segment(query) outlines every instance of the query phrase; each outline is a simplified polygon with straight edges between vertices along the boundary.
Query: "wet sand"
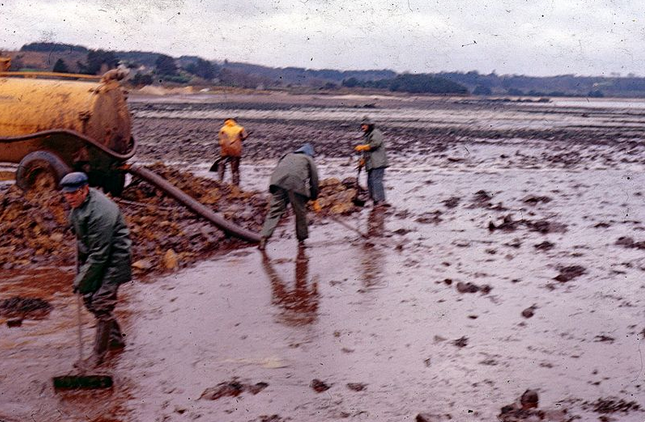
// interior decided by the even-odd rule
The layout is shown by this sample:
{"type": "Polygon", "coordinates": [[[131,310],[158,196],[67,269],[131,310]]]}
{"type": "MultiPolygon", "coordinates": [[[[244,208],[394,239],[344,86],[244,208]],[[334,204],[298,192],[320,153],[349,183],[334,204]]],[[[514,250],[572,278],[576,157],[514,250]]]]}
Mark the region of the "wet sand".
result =
{"type": "MultiPolygon", "coordinates": [[[[166,421],[199,420],[236,421],[371,420],[388,421],[413,420],[420,413],[434,414],[436,420],[492,421],[527,389],[538,390],[541,409],[567,409],[562,419],[642,421],[644,316],[643,201],[643,143],[627,129],[619,141],[608,142],[614,129],[583,133],[568,127],[577,137],[570,142],[543,139],[463,137],[456,143],[440,137],[406,139],[417,149],[392,150],[392,166],[386,173],[387,196],[393,206],[382,210],[366,209],[342,220],[370,236],[368,241],[333,221],[315,218],[307,248],[298,251],[290,218],[281,225],[264,254],[248,246],[169,275],[124,286],[120,311],[129,346],[106,367],[115,376],[116,388],[104,393],[53,393],[49,378],[69,371],[76,354],[74,301],[68,288],[72,268],[44,269],[36,274],[3,270],[0,297],[36,295],[51,302],[54,310],[44,320],[25,320],[21,327],[0,326],[0,418],[8,421],[39,420],[166,421]],[[617,406],[599,406],[608,400],[617,406]]],[[[274,161],[258,152],[258,164],[243,163],[243,188],[261,190],[274,161]]],[[[355,173],[348,160],[329,154],[319,159],[322,176],[347,177],[355,173]]],[[[139,127],[170,127],[182,120],[141,118],[139,127]]],[[[188,161],[197,174],[205,175],[209,158],[188,161]]],[[[86,345],[91,343],[91,317],[84,313],[86,345]]],[[[330,122],[303,125],[308,133],[322,130],[330,122]]],[[[169,160],[180,157],[169,147],[169,160]]],[[[201,123],[187,120],[185,129],[201,123]]],[[[278,122],[283,134],[289,127],[278,122]]]]}

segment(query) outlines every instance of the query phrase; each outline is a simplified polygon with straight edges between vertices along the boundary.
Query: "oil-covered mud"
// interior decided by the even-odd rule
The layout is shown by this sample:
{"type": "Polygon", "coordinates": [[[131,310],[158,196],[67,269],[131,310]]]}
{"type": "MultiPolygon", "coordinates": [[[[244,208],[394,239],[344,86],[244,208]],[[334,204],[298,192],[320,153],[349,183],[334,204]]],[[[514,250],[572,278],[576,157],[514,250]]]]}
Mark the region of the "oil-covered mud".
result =
{"type": "MultiPolygon", "coordinates": [[[[71,267],[3,270],[0,297],[39,297],[53,306],[45,320],[25,320],[20,327],[0,326],[0,420],[182,421],[187,420],[246,421],[362,420],[395,421],[644,421],[643,339],[645,335],[643,232],[643,163],[639,108],[548,104],[465,104],[461,101],[431,104],[422,110],[399,104],[382,126],[391,152],[391,166],[385,174],[389,207],[353,209],[348,213],[313,215],[307,248],[297,248],[292,217],[284,219],[263,253],[240,242],[226,253],[140,284],[139,279],[122,287],[118,313],[129,343],[124,351],[112,355],[103,370],[113,375],[116,385],[110,391],[57,394],[51,387],[51,376],[69,373],[77,354],[74,299],[70,291],[71,267]],[[444,129],[479,135],[432,136],[444,129]]],[[[353,122],[363,114],[386,115],[385,107],[360,107],[370,99],[354,99],[335,122],[330,110],[313,107],[313,118],[293,122],[279,114],[285,104],[259,107],[264,101],[217,105],[165,98],[157,103],[135,103],[135,122],[144,151],[141,161],[163,159],[208,180],[212,139],[193,135],[201,124],[219,128],[220,121],[189,117],[181,113],[203,111],[217,119],[234,111],[249,130],[276,128],[270,143],[257,130],[247,142],[251,154],[242,161],[242,192],[263,192],[275,158],[307,139],[318,147],[321,176],[338,187],[357,173],[349,145],[359,138],[353,122]],[[163,133],[182,135],[185,142],[164,141],[163,133]],[[347,148],[333,135],[347,137],[347,148]],[[301,126],[304,137],[290,130],[301,126]],[[156,128],[145,137],[143,128],[156,128]]],[[[83,312],[84,343],[91,344],[91,317],[83,312]]],[[[291,115],[308,111],[299,103],[291,115]]],[[[146,197],[132,197],[127,201],[145,203],[146,197]]]]}
{"type": "MultiPolygon", "coordinates": [[[[133,243],[133,266],[135,275],[157,274],[184,267],[215,253],[240,247],[244,243],[226,235],[184,208],[175,200],[144,181],[135,178],[128,185],[120,198],[115,198],[123,212],[131,232],[133,243]]],[[[0,263],[3,269],[21,269],[34,268],[45,265],[72,265],[75,243],[67,219],[69,208],[59,192],[37,191],[26,194],[14,185],[0,189],[0,253],[4,259],[0,263]]],[[[229,221],[256,233],[260,230],[268,204],[267,192],[243,191],[232,185],[156,163],[149,168],[229,221]]],[[[321,180],[320,207],[319,215],[350,214],[358,209],[351,200],[356,194],[356,178],[349,178],[343,182],[334,178],[321,180]]]]}

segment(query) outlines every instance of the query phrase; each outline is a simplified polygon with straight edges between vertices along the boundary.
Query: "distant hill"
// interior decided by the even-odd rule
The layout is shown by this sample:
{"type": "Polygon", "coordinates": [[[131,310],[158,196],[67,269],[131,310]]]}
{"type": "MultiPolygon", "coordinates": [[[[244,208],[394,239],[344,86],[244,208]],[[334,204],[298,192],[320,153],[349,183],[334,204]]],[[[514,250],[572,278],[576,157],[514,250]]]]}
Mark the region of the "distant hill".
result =
{"type": "Polygon", "coordinates": [[[334,82],[339,84],[344,80],[352,77],[362,81],[385,79],[390,79],[396,77],[396,72],[389,70],[342,71],[330,69],[315,70],[295,67],[275,68],[245,63],[229,62],[225,62],[222,67],[229,70],[246,74],[279,82],[286,85],[300,85],[312,83],[322,85],[328,82],[334,82]]]}
{"type": "MultiPolygon", "coordinates": [[[[332,90],[342,88],[346,90],[358,89],[383,90],[417,93],[552,97],[557,96],[602,97],[645,97],[645,78],[632,76],[624,77],[598,77],[567,75],[547,77],[535,77],[520,75],[481,74],[476,71],[464,72],[448,72],[417,74],[400,74],[388,69],[343,71],[331,69],[310,69],[295,67],[277,68],[246,63],[223,61],[206,61],[197,56],[189,55],[173,58],[160,53],[141,51],[112,51],[108,53],[140,75],[136,81],[174,83],[179,84],[194,83],[197,74],[208,79],[206,83],[249,88],[276,88],[301,87],[332,90]],[[167,70],[170,62],[170,69],[178,68],[176,72],[163,73],[157,68],[161,57],[167,70]]],[[[24,45],[19,52],[6,52],[12,59],[12,69],[51,71],[58,60],[62,60],[71,73],[99,68],[87,65],[89,54],[95,51],[79,45],[38,42],[24,45]]]]}
{"type": "Polygon", "coordinates": [[[88,50],[86,47],[78,45],[44,42],[38,42],[34,43],[26,44],[21,47],[21,51],[25,52],[29,51],[34,52],[45,52],[50,53],[54,52],[59,53],[68,53],[77,52],[87,54],[88,50]]]}
{"type": "Polygon", "coordinates": [[[547,77],[535,77],[519,75],[505,75],[501,76],[493,73],[487,75],[472,71],[467,73],[451,72],[442,72],[435,75],[468,87],[469,91],[476,94],[480,92],[485,95],[537,96],[552,97],[570,96],[609,97],[645,97],[645,78],[637,77],[597,77],[566,75],[547,77]]]}

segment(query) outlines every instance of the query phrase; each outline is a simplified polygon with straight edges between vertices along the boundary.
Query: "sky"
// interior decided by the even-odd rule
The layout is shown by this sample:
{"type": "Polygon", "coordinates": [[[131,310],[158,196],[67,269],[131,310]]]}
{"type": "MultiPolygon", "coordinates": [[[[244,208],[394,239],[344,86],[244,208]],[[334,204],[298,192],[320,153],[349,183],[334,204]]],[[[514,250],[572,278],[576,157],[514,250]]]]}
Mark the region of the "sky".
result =
{"type": "Polygon", "coordinates": [[[47,41],[82,45],[94,49],[153,51],[173,56],[196,55],[209,60],[228,60],[277,67],[293,66],[314,69],[361,70],[372,69],[390,69],[397,72],[432,73],[447,71],[477,71],[482,74],[545,76],[568,74],[592,76],[645,75],[645,1],[639,0],[138,0],[0,0],[0,49],[16,50],[26,43],[47,41]]]}

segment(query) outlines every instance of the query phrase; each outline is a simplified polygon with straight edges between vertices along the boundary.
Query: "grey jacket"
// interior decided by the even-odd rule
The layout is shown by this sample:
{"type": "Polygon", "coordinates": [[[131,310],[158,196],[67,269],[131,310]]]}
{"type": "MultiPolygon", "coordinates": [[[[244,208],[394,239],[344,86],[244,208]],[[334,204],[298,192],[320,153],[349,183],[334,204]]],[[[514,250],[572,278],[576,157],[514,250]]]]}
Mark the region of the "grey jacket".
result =
{"type": "Polygon", "coordinates": [[[309,155],[300,152],[288,153],[280,159],[270,178],[270,185],[269,189],[273,194],[275,187],[291,191],[314,200],[318,197],[319,189],[318,182],[319,184],[317,169],[314,161],[309,155]]]}
{"type": "Polygon", "coordinates": [[[370,145],[370,150],[363,152],[365,160],[365,167],[368,171],[373,169],[384,168],[389,166],[382,132],[379,129],[375,128],[371,131],[367,132],[363,135],[364,143],[370,145]]]}
{"type": "Polygon", "coordinates": [[[87,198],[80,207],[73,209],[70,214],[70,221],[73,231],[77,238],[78,272],[74,281],[74,286],[83,294],[95,292],[104,283],[113,283],[120,284],[131,280],[131,242],[128,229],[124,219],[117,205],[103,194],[95,189],[91,188],[87,198]]]}

